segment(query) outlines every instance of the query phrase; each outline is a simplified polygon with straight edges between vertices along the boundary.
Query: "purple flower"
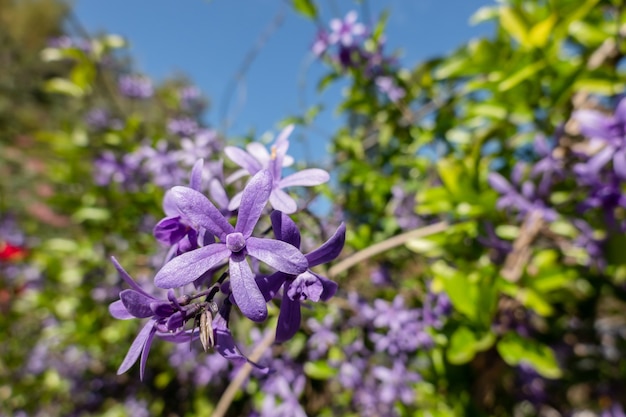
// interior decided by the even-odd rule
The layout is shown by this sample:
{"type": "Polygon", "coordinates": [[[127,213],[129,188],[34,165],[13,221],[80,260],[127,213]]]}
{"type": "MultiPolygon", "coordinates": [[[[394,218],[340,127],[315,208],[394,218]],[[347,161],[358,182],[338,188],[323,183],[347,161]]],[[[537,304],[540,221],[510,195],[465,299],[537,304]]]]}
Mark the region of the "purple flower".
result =
{"type": "Polygon", "coordinates": [[[120,292],[120,299],[114,302],[108,307],[112,316],[118,319],[145,318],[150,318],[135,339],[118,370],[118,375],[127,371],[137,360],[141,355],[140,370],[140,378],[143,379],[147,358],[153,339],[156,334],[167,336],[168,340],[176,342],[182,342],[191,340],[192,334],[184,329],[184,325],[189,318],[194,317],[199,310],[200,304],[191,304],[185,305],[183,298],[177,299],[172,290],[168,292],[167,300],[161,300],[143,290],[120,265],[115,258],[111,258],[122,279],[132,288],[120,292]]]}
{"type": "Polygon", "coordinates": [[[596,110],[579,110],[573,113],[572,118],[579,122],[581,133],[589,138],[604,141],[605,147],[583,164],[579,164],[575,169],[579,172],[583,172],[589,175],[598,175],[599,171],[610,161],[613,160],[613,169],[620,179],[626,180],[626,98],[622,98],[618,104],[617,108],[612,116],[608,116],[596,110]]]}
{"type": "Polygon", "coordinates": [[[357,15],[356,11],[351,11],[346,14],[343,20],[337,19],[330,20],[330,27],[332,31],[328,37],[328,42],[331,44],[339,44],[345,47],[351,47],[355,41],[355,38],[364,35],[366,31],[366,27],[360,23],[356,23],[357,19],[357,15]]]}
{"type": "MultiPolygon", "coordinates": [[[[283,342],[290,339],[296,333],[300,326],[301,316],[301,302],[308,300],[316,302],[321,300],[326,301],[334,295],[337,289],[336,283],[308,269],[297,275],[293,275],[277,273],[267,279],[274,288],[278,286],[284,281],[283,297],[277,325],[276,342],[283,342]]],[[[345,225],[341,224],[332,237],[320,247],[305,255],[309,268],[332,261],[341,253],[345,240],[345,225]]],[[[272,225],[276,238],[290,244],[299,250],[301,237],[298,229],[294,222],[285,214],[279,211],[274,211],[271,215],[272,225]]]]}
{"type": "Polygon", "coordinates": [[[180,118],[173,118],[168,120],[167,125],[167,129],[170,134],[183,137],[189,137],[193,135],[198,132],[199,128],[198,123],[193,119],[186,117],[180,118]]]}
{"type": "Polygon", "coordinates": [[[217,134],[214,130],[206,129],[201,129],[193,135],[193,139],[189,138],[182,138],[180,142],[181,149],[176,152],[176,159],[186,166],[191,166],[199,159],[207,159],[213,155],[213,153],[219,149],[219,143],[217,134]]]}
{"type": "Polygon", "coordinates": [[[405,96],[405,90],[397,85],[391,77],[387,76],[380,76],[375,78],[375,82],[377,86],[382,93],[386,94],[391,102],[395,103],[405,96]]]}
{"type": "Polygon", "coordinates": [[[517,191],[503,176],[495,172],[491,172],[488,177],[489,184],[498,192],[502,194],[497,203],[497,209],[512,208],[517,210],[521,217],[537,210],[546,221],[555,221],[558,215],[555,210],[547,206],[544,200],[538,196],[536,189],[533,183],[529,181],[524,182],[521,187],[521,192],[517,191]]]}
{"type": "Polygon", "coordinates": [[[270,196],[272,181],[271,174],[266,170],[262,170],[253,177],[244,189],[236,225],[233,227],[214,205],[202,194],[191,188],[178,186],[171,190],[172,200],[180,212],[196,229],[201,227],[216,236],[219,241],[183,254],[168,262],[156,275],[155,284],[162,288],[172,288],[181,287],[197,279],[206,272],[222,265],[228,260],[229,268],[230,285],[234,300],[244,315],[255,321],[263,321],[267,316],[267,311],[265,298],[258,286],[247,260],[248,255],[261,261],[280,272],[297,275],[306,271],[309,262],[298,249],[288,243],[277,240],[252,237],[252,233],[270,196]]]}
{"type": "Polygon", "coordinates": [[[146,77],[137,75],[125,75],[120,77],[118,83],[118,87],[121,94],[132,99],[144,99],[152,97],[153,93],[154,93],[152,83],[150,79],[146,77]]]}
{"type": "MultiPolygon", "coordinates": [[[[271,191],[269,201],[273,208],[288,214],[294,213],[297,209],[297,205],[294,199],[282,190],[292,186],[314,186],[322,184],[329,180],[329,174],[321,169],[306,169],[282,178],[282,168],[287,157],[286,153],[289,146],[288,137],[293,129],[293,125],[289,125],[280,133],[271,149],[271,154],[260,144],[250,144],[247,152],[239,148],[233,147],[226,147],[224,151],[228,157],[251,175],[255,174],[263,169],[267,169],[272,176],[271,191]]],[[[242,194],[238,193],[230,200],[229,209],[234,210],[238,208],[240,203],[242,194]]]]}

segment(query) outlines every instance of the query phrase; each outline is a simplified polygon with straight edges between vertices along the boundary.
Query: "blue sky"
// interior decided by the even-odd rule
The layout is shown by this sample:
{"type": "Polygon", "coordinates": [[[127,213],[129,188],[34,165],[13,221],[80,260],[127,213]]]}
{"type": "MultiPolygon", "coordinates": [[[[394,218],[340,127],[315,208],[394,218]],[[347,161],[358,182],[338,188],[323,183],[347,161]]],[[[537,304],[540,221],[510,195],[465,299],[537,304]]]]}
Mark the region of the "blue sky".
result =
{"type": "MultiPolygon", "coordinates": [[[[326,109],[319,117],[313,130],[294,133],[307,141],[307,146],[294,144],[293,155],[311,160],[323,159],[329,136],[341,124],[333,112],[341,96],[341,87],[331,88],[320,95],[315,92],[315,84],[325,72],[324,66],[314,60],[309,50],[316,33],[316,24],[295,13],[284,0],[165,0],[146,2],[122,0],[75,0],[75,14],[90,33],[107,32],[124,36],[130,44],[130,50],[139,70],[158,81],[176,73],[186,74],[211,100],[212,105],[206,115],[206,121],[218,128],[225,127],[225,117],[229,116],[228,135],[242,135],[253,130],[257,136],[268,131],[276,131],[278,123],[287,116],[301,114],[306,107],[322,102],[326,109]],[[234,90],[228,88],[248,53],[282,12],[284,18],[264,44],[242,80],[234,90]],[[227,101],[230,105],[226,113],[224,105],[227,101]]],[[[357,10],[361,21],[367,12],[374,20],[384,8],[389,11],[386,52],[400,51],[400,61],[404,67],[411,67],[421,60],[450,52],[473,37],[489,35],[492,30],[490,25],[469,26],[469,17],[480,7],[495,2],[486,0],[365,0],[366,7],[351,0],[318,0],[322,21],[326,22],[334,17],[342,17],[351,9],[357,10]]]]}

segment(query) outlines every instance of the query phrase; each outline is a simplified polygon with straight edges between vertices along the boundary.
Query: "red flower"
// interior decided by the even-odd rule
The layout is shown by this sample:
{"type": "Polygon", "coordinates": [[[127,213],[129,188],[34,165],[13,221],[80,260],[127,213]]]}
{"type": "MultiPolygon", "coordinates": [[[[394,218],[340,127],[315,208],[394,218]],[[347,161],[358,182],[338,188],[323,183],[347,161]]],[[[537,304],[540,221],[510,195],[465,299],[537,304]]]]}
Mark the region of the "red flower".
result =
{"type": "Polygon", "coordinates": [[[8,243],[4,242],[0,242],[0,262],[5,260],[9,261],[13,261],[21,259],[26,255],[26,250],[23,248],[18,246],[14,246],[8,243]]]}

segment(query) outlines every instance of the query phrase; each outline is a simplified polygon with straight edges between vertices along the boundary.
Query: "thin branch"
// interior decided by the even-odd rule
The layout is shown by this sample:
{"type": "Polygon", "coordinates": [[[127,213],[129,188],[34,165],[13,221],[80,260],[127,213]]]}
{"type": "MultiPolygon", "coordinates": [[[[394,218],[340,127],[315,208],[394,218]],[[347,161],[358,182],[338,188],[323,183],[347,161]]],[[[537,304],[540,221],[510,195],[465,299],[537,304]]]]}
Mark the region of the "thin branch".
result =
{"type": "Polygon", "coordinates": [[[368,247],[352,255],[330,268],[328,274],[329,278],[335,277],[339,274],[349,269],[355,265],[383,252],[404,244],[410,240],[435,234],[445,230],[450,226],[447,222],[443,221],[438,223],[433,224],[412,230],[399,235],[394,236],[386,240],[368,247]]]}
{"type": "MultiPolygon", "coordinates": [[[[232,380],[217,404],[216,408],[211,417],[224,417],[236,394],[251,372],[253,367],[249,363],[245,363],[239,370],[234,379],[232,380]]],[[[254,362],[258,361],[265,351],[271,346],[274,341],[275,336],[275,332],[270,329],[266,333],[260,344],[258,344],[249,356],[249,359],[254,362]]]]}

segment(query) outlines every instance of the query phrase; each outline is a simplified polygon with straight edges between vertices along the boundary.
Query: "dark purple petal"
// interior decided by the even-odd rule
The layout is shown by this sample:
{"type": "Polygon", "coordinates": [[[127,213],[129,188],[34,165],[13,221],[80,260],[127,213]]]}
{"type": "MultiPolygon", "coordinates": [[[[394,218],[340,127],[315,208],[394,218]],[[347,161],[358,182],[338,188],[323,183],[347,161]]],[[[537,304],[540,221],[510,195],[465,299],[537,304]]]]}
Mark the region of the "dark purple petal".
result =
{"type": "Polygon", "coordinates": [[[626,125],[626,98],[621,98],[616,108],[614,113],[614,117],[616,121],[623,125],[626,125]]]}
{"type": "Polygon", "coordinates": [[[271,299],[275,297],[283,283],[289,278],[292,278],[292,276],[281,272],[276,272],[268,276],[256,276],[255,279],[259,288],[264,296],[266,302],[270,301],[271,299]]]}
{"type": "Polygon", "coordinates": [[[237,305],[243,314],[251,320],[259,322],[264,321],[267,317],[267,308],[265,298],[256,283],[255,277],[250,268],[244,255],[240,254],[233,254],[230,259],[229,266],[230,283],[233,297],[237,305]]]}
{"type": "Polygon", "coordinates": [[[188,230],[186,226],[181,221],[180,215],[173,217],[167,217],[158,222],[153,229],[153,234],[157,240],[166,244],[172,245],[180,241],[186,234],[188,230]]]}
{"type": "Polygon", "coordinates": [[[232,233],[234,229],[221,213],[204,195],[197,191],[188,187],[176,186],[171,189],[172,196],[178,209],[182,215],[194,225],[203,227],[216,236],[222,241],[228,233],[232,233]]]}
{"type": "Polygon", "coordinates": [[[286,193],[277,188],[272,191],[269,200],[272,207],[276,210],[282,211],[287,214],[295,213],[297,210],[297,205],[294,199],[286,193]]]}
{"type": "Polygon", "coordinates": [[[342,223],[338,228],[331,238],[318,248],[305,255],[310,267],[329,262],[335,259],[341,252],[344,246],[346,229],[345,224],[342,223]]]}
{"type": "Polygon", "coordinates": [[[323,287],[323,291],[320,297],[320,301],[328,301],[331,297],[335,295],[339,285],[335,282],[325,277],[318,274],[313,273],[321,282],[323,287]]]}
{"type": "Polygon", "coordinates": [[[155,276],[154,281],[157,287],[168,289],[181,287],[192,282],[200,277],[207,271],[220,265],[227,259],[231,252],[224,243],[215,243],[183,254],[173,259],[165,265],[155,276]]]}
{"type": "Polygon", "coordinates": [[[268,170],[262,170],[252,177],[244,189],[239,209],[237,221],[235,228],[236,231],[242,233],[246,239],[251,236],[254,229],[266,205],[272,191],[272,177],[268,170]]]}
{"type": "Polygon", "coordinates": [[[246,248],[249,255],[265,263],[278,271],[293,275],[297,275],[304,272],[308,267],[308,261],[298,249],[288,243],[277,240],[251,237],[248,239],[246,248]]]}
{"type": "Polygon", "coordinates": [[[109,311],[111,315],[115,318],[124,320],[128,319],[135,318],[124,306],[121,300],[117,300],[109,305],[109,311]]]}
{"type": "Polygon", "coordinates": [[[157,321],[151,320],[146,323],[133,342],[127,354],[117,372],[118,375],[125,373],[137,360],[144,349],[147,341],[156,331],[155,325],[157,321]]]}
{"type": "Polygon", "coordinates": [[[291,218],[281,211],[275,210],[270,215],[272,226],[276,239],[286,242],[298,248],[300,247],[301,237],[299,230],[291,218]]]}
{"type": "Polygon", "coordinates": [[[217,314],[213,320],[212,325],[214,332],[215,348],[217,352],[225,358],[237,364],[241,364],[247,362],[254,366],[260,371],[265,374],[269,373],[270,369],[266,367],[263,367],[251,361],[242,354],[237,347],[226,321],[221,314],[217,314]]]}
{"type": "Polygon", "coordinates": [[[172,315],[176,310],[169,301],[164,301],[158,300],[150,303],[150,308],[155,316],[162,318],[166,318],[172,315]]]}
{"type": "Polygon", "coordinates": [[[314,168],[310,169],[305,169],[290,175],[280,180],[279,184],[279,188],[284,188],[294,186],[316,186],[327,182],[330,178],[329,174],[325,170],[314,168]]]}
{"type": "Polygon", "coordinates": [[[154,297],[150,297],[131,289],[127,290],[123,290],[120,294],[120,298],[127,311],[135,317],[142,318],[152,317],[154,314],[149,305],[156,299],[154,297]]]}
{"type": "Polygon", "coordinates": [[[246,170],[252,175],[256,174],[259,171],[263,168],[259,162],[251,155],[247,152],[237,147],[228,146],[224,148],[224,152],[232,161],[246,170]]]}
{"type": "Polygon", "coordinates": [[[283,294],[276,330],[276,337],[275,341],[278,343],[284,342],[292,338],[297,332],[301,324],[301,310],[300,302],[293,300],[287,295],[286,289],[283,294]]]}

